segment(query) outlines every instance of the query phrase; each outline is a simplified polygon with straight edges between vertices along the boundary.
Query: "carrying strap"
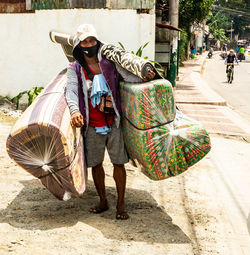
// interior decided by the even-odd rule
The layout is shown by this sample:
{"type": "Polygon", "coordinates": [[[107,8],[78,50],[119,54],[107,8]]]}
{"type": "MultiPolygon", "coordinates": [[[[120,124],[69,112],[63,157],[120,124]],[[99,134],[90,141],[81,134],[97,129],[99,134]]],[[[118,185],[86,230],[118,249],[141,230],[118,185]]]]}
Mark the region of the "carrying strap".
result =
{"type": "Polygon", "coordinates": [[[87,63],[86,62],[85,60],[82,64],[82,66],[85,70],[89,79],[92,81],[93,81],[94,76],[92,72],[91,72],[89,67],[87,63]]]}
{"type": "Polygon", "coordinates": [[[110,126],[107,119],[107,113],[105,111],[106,104],[106,100],[107,96],[105,94],[104,97],[104,115],[106,124],[109,129],[110,127],[110,126]]]}
{"type": "Polygon", "coordinates": [[[79,81],[82,81],[81,75],[81,71],[80,67],[82,66],[85,70],[89,79],[92,81],[93,81],[94,76],[92,72],[91,72],[89,67],[87,63],[84,61],[81,66],[80,64],[76,62],[73,64],[73,68],[75,71],[77,75],[79,81]]]}

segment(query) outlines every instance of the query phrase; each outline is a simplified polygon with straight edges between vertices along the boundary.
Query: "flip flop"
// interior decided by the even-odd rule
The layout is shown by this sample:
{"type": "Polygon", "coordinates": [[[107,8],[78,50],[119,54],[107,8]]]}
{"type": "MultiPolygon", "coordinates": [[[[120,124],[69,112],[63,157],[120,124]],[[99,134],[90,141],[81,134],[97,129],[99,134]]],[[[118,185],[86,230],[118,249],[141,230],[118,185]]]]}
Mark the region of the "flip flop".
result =
{"type": "Polygon", "coordinates": [[[117,211],[116,214],[116,219],[121,220],[126,220],[130,217],[129,216],[126,211],[117,211]]]}
{"type": "Polygon", "coordinates": [[[89,211],[95,214],[99,214],[108,210],[110,208],[107,206],[103,207],[99,206],[95,206],[97,207],[90,208],[89,211]]]}

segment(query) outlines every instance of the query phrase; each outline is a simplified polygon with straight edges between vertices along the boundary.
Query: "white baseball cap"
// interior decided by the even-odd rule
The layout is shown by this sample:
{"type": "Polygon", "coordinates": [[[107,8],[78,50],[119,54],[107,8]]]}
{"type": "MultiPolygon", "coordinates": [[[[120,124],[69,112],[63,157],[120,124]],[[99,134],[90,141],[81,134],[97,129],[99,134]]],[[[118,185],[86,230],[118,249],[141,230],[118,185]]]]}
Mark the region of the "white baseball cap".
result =
{"type": "Polygon", "coordinates": [[[96,38],[97,40],[97,33],[93,25],[91,24],[84,24],[80,25],[77,29],[77,31],[76,36],[79,41],[82,41],[86,39],[86,38],[91,36],[96,38]]]}

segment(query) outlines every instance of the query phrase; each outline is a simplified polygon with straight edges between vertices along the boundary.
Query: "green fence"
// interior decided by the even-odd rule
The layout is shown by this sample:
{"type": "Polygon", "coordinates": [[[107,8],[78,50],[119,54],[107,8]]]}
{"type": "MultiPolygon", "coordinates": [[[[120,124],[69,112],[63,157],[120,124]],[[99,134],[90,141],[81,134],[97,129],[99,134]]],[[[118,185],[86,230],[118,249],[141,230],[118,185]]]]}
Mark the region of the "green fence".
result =
{"type": "Polygon", "coordinates": [[[50,9],[62,9],[69,8],[69,4],[67,0],[32,0],[32,10],[50,9]]]}

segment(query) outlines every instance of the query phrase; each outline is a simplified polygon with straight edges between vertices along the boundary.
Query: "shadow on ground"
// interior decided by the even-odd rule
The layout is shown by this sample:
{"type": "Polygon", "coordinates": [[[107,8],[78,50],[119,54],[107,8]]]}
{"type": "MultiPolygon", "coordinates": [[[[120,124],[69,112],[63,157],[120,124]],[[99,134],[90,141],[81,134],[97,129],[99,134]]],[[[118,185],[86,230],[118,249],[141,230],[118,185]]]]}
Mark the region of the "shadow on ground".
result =
{"type": "Polygon", "coordinates": [[[179,83],[178,85],[177,83],[176,90],[184,90],[182,89],[189,90],[194,90],[197,88],[195,86],[191,85],[187,85],[179,83]]]}
{"type": "Polygon", "coordinates": [[[247,221],[247,226],[249,234],[250,236],[250,213],[249,213],[247,221]]]}
{"type": "Polygon", "coordinates": [[[98,198],[92,181],[88,183],[88,189],[82,198],[76,198],[66,202],[57,200],[40,184],[38,180],[21,181],[24,187],[21,191],[4,210],[0,210],[0,222],[9,224],[14,227],[29,230],[46,230],[64,227],[69,227],[74,225],[80,221],[102,232],[105,238],[111,239],[141,241],[152,243],[190,243],[191,241],[179,227],[173,224],[170,216],[163,210],[159,207],[153,197],[147,192],[143,190],[132,189],[128,188],[126,192],[127,209],[130,215],[130,219],[126,221],[120,221],[115,219],[115,209],[116,191],[115,187],[107,187],[107,195],[110,202],[110,210],[100,215],[93,214],[88,211],[89,207],[98,202],[98,198]]]}
{"type": "Polygon", "coordinates": [[[184,67],[193,67],[200,66],[200,64],[198,63],[185,62],[184,65],[184,67]]]}

